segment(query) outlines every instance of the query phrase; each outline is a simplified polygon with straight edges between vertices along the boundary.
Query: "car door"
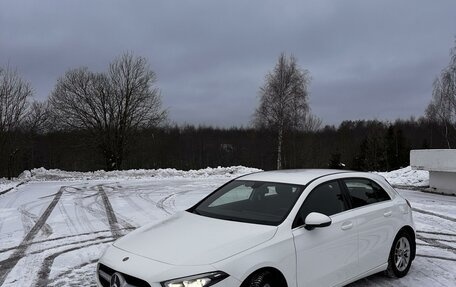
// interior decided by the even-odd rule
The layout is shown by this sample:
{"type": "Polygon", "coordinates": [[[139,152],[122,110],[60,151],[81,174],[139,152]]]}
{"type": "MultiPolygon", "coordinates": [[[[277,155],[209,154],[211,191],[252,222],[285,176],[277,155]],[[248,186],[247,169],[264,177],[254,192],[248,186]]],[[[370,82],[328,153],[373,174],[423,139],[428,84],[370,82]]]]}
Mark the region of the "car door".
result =
{"type": "Polygon", "coordinates": [[[364,178],[350,178],[342,180],[351,198],[352,214],[356,216],[356,220],[358,225],[359,241],[359,271],[361,274],[387,263],[392,241],[394,237],[395,225],[392,218],[394,210],[392,200],[386,191],[378,184],[372,180],[364,178]]]}
{"type": "Polygon", "coordinates": [[[310,287],[314,286],[318,287],[331,286],[342,283],[356,274],[358,262],[358,252],[357,223],[350,213],[346,195],[340,184],[336,179],[319,185],[310,192],[302,205],[293,225],[293,234],[297,260],[297,279],[299,287],[310,287]],[[304,223],[305,217],[311,212],[319,212],[331,217],[332,221],[330,226],[308,230],[305,228],[304,223]]]}

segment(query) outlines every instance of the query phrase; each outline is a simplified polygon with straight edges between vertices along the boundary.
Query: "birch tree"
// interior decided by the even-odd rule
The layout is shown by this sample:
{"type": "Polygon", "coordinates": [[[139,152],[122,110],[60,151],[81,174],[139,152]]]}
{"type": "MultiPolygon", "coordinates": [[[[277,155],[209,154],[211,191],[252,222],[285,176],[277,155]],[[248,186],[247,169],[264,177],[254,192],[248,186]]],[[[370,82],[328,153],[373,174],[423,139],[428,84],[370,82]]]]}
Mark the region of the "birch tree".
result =
{"type": "Polygon", "coordinates": [[[288,57],[283,52],[279,57],[276,65],[274,69],[266,75],[265,82],[259,91],[260,103],[254,114],[254,124],[258,127],[273,129],[277,136],[277,169],[282,169],[282,151],[284,135],[285,131],[303,129],[309,119],[315,120],[315,118],[309,116],[309,110],[308,99],[309,95],[308,88],[310,81],[309,72],[299,67],[296,58],[292,56],[288,57]]]}
{"type": "Polygon", "coordinates": [[[451,60],[449,65],[443,69],[439,77],[434,81],[432,99],[426,110],[426,116],[430,119],[440,124],[443,128],[443,132],[448,148],[451,148],[451,134],[456,132],[456,45],[451,51],[451,60]]]}

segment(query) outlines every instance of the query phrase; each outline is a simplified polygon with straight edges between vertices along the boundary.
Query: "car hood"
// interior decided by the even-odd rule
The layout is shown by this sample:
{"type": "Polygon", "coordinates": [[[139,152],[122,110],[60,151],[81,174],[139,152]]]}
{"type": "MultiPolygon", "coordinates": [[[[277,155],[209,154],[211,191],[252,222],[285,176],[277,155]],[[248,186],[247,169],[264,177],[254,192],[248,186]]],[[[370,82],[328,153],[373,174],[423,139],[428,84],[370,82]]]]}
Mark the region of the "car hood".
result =
{"type": "Polygon", "coordinates": [[[178,265],[204,265],[213,263],[224,259],[251,248],[271,239],[275,233],[278,227],[264,225],[236,222],[211,218],[190,213],[191,212],[181,212],[159,223],[144,226],[134,231],[115,242],[114,245],[119,248],[137,255],[169,264],[178,265]]]}

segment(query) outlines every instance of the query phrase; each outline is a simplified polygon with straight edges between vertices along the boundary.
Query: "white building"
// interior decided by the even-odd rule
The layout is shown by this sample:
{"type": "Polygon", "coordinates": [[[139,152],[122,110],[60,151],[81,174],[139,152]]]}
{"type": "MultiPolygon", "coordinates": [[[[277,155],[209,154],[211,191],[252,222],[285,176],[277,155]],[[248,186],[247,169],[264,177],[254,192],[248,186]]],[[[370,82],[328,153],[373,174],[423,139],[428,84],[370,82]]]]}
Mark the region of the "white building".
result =
{"type": "Polygon", "coordinates": [[[429,179],[430,188],[438,192],[456,195],[456,149],[430,149],[426,150],[412,150],[410,153],[410,164],[413,170],[428,170],[430,178],[429,179]]]}

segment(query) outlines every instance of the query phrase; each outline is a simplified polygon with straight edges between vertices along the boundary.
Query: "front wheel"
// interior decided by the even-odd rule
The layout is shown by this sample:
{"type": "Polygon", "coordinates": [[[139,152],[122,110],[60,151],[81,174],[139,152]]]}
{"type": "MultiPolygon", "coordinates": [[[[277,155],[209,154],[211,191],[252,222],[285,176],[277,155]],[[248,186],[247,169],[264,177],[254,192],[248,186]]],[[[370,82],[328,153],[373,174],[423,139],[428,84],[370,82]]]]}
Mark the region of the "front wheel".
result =
{"type": "Polygon", "coordinates": [[[250,280],[249,284],[246,286],[251,287],[276,287],[276,284],[274,284],[274,281],[270,273],[266,271],[253,276],[250,280]]]}
{"type": "Polygon", "coordinates": [[[412,260],[412,250],[413,246],[412,243],[412,239],[409,233],[405,232],[400,232],[396,237],[392,246],[390,253],[388,262],[387,275],[392,276],[399,278],[405,276],[408,272],[411,266],[412,260]]]}

